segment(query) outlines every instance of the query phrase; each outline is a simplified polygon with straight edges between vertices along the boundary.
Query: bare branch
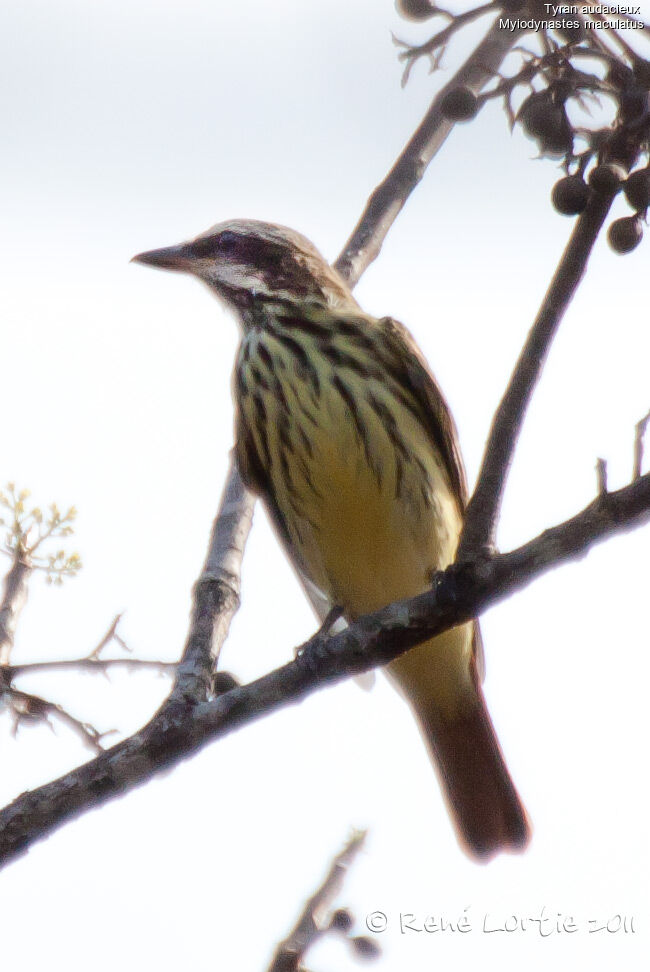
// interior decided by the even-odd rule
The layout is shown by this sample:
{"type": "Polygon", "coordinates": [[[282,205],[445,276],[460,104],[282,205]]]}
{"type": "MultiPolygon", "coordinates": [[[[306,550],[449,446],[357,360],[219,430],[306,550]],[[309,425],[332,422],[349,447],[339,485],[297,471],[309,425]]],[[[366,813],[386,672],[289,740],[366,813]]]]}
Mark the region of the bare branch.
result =
{"type": "Polygon", "coordinates": [[[81,658],[40,661],[16,665],[0,664],[0,699],[4,698],[14,717],[14,736],[22,722],[44,722],[51,727],[50,716],[54,716],[69,726],[83,741],[97,752],[104,749],[98,744],[102,734],[88,724],[78,720],[60,705],[14,687],[13,682],[18,676],[59,671],[68,671],[108,675],[109,669],[122,667],[130,671],[141,669],[163,673],[173,673],[177,667],[177,663],[126,657],[104,659],[99,657],[103,649],[114,640],[129,652],[128,647],[116,630],[122,616],[117,614],[107,631],[98,644],[89,654],[81,658]]]}
{"type": "Polygon", "coordinates": [[[117,635],[117,628],[122,618],[122,614],[118,613],[114,618],[106,632],[94,649],[86,656],[87,660],[92,660],[97,661],[102,651],[111,641],[116,640],[127,653],[131,651],[122,638],[117,635]]]}
{"type": "Polygon", "coordinates": [[[179,663],[156,660],[152,660],[127,657],[100,659],[89,657],[82,658],[34,662],[16,665],[4,666],[3,671],[9,681],[18,676],[36,674],[55,671],[67,671],[98,674],[106,674],[110,669],[123,668],[129,671],[148,670],[165,674],[172,674],[176,669],[179,663]]]}
{"type": "Polygon", "coordinates": [[[608,490],[607,485],[607,463],[603,458],[598,458],[596,462],[597,490],[599,496],[606,494],[608,490]]]}
{"type": "Polygon", "coordinates": [[[61,705],[50,701],[34,694],[21,691],[11,686],[3,686],[1,697],[6,701],[14,719],[13,733],[14,737],[23,722],[31,724],[43,724],[52,729],[51,717],[55,717],[70,728],[81,740],[84,744],[96,753],[105,752],[100,740],[108,733],[101,733],[90,724],[77,719],[61,705]]]}
{"type": "Polygon", "coordinates": [[[497,525],[508,472],[529,403],[544,366],[552,340],[584,274],[591,251],[611,206],[614,196],[593,191],[589,203],[577,222],[517,362],[505,393],[494,416],[475,490],[469,502],[457,555],[459,560],[469,559],[494,546],[497,525]]]}
{"type": "Polygon", "coordinates": [[[0,863],[6,863],[70,819],[132,789],[216,739],[293,702],[297,702],[318,689],[386,663],[413,646],[481,614],[487,606],[524,587],[542,573],[566,561],[580,557],[596,542],[650,520],[650,474],[643,475],[625,488],[599,496],[573,518],[550,529],[512,552],[479,558],[476,562],[455,564],[436,576],[432,590],[415,598],[396,603],[363,618],[326,640],[316,637],[292,662],[247,685],[235,688],[213,700],[196,704],[190,711],[180,706],[164,705],[146,727],[74,771],[21,796],[0,812],[0,863]]]}
{"type": "Polygon", "coordinates": [[[220,649],[227,635],[231,621],[239,606],[241,562],[251,525],[255,499],[245,487],[233,459],[231,463],[219,508],[213,526],[207,556],[202,572],[195,585],[190,627],[184,651],[178,667],[170,701],[186,705],[209,698],[214,688],[213,680],[220,649]]]}
{"type": "Polygon", "coordinates": [[[449,82],[438,93],[423,120],[386,177],[373,192],[355,229],[333,266],[353,288],[367,267],[377,258],[386,235],[410,195],[422,178],[428,165],[452,130],[454,123],[443,116],[440,107],[446,94],[459,87],[465,87],[477,93],[495,76],[501,63],[521,35],[519,30],[508,31],[499,29],[499,18],[497,18],[478,47],[449,82]]]}
{"type": "Polygon", "coordinates": [[[176,670],[178,663],[159,660],[142,659],[130,657],[108,658],[100,658],[101,653],[107,645],[114,641],[128,653],[132,651],[117,630],[123,615],[120,613],[115,616],[109,627],[97,645],[85,656],[73,659],[46,660],[15,665],[0,664],[1,673],[5,684],[10,684],[16,676],[56,671],[71,671],[106,674],[111,668],[121,667],[130,670],[146,669],[163,673],[170,673],[176,670]]]}
{"type": "Polygon", "coordinates": [[[499,3],[492,1],[458,14],[451,14],[446,11],[437,11],[442,15],[450,19],[447,26],[421,45],[413,46],[394,38],[394,42],[405,49],[398,56],[406,65],[402,80],[402,87],[406,85],[414,64],[420,57],[428,57],[431,65],[431,72],[437,70],[451,38],[467,24],[483,16],[488,12],[499,8],[499,3]]]}
{"type": "Polygon", "coordinates": [[[335,858],[323,882],[315,892],[307,901],[296,923],[289,934],[277,947],[268,972],[297,972],[307,951],[315,941],[329,930],[329,926],[323,926],[325,914],[341,887],[346,874],[351,864],[363,845],[366,835],[364,830],[353,833],[343,849],[335,858]]]}

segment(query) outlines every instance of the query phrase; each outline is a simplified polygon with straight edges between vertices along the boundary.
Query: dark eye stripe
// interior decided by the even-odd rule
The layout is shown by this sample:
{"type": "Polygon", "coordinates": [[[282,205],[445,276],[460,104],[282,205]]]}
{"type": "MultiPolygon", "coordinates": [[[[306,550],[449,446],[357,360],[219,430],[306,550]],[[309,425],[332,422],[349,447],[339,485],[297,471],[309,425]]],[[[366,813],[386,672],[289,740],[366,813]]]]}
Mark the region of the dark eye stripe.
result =
{"type": "Polygon", "coordinates": [[[218,234],[197,239],[190,244],[193,254],[198,257],[203,258],[226,256],[236,254],[240,251],[245,258],[245,246],[246,240],[235,233],[230,231],[225,231],[218,234]]]}
{"type": "Polygon", "coordinates": [[[215,254],[216,247],[215,242],[215,237],[204,237],[193,241],[190,245],[192,254],[197,257],[202,258],[206,258],[215,254]]]}
{"type": "Polygon", "coordinates": [[[219,252],[225,254],[236,252],[238,245],[241,241],[241,237],[230,231],[224,231],[215,238],[216,247],[219,252]]]}

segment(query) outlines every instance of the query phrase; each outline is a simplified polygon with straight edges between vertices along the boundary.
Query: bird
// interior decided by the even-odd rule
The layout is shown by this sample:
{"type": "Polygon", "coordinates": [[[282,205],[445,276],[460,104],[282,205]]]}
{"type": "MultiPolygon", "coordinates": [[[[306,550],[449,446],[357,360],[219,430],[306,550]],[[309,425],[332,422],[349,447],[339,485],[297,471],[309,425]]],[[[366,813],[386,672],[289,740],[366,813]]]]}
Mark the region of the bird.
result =
{"type": "MultiPolygon", "coordinates": [[[[349,622],[401,599],[429,590],[433,575],[453,562],[469,494],[454,419],[427,362],[406,327],[390,317],[376,318],[363,311],[344,280],[305,236],[287,227],[246,218],[221,222],[187,242],[140,253],[132,261],[197,277],[237,317],[241,335],[233,375],[235,454],[243,481],[263,502],[280,541],[307,590],[349,622]]],[[[385,666],[386,675],[410,706],[435,769],[460,846],[471,858],[484,863],[498,853],[524,850],[531,836],[530,820],[509,774],[482,690],[483,653],[478,622],[471,620],[409,650],[385,666]]]]}

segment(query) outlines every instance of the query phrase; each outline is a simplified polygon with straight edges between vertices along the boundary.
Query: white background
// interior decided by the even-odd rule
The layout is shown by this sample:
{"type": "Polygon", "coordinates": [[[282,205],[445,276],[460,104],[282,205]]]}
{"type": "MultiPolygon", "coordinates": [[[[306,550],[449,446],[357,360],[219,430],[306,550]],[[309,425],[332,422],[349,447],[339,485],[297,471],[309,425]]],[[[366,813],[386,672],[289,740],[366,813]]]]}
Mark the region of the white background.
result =
{"type": "MultiPolygon", "coordinates": [[[[57,591],[35,579],[20,627],[14,661],[78,656],[93,648],[117,611],[126,611],[122,631],[138,656],[176,659],[184,641],[191,586],[200,568],[232,441],[230,377],[237,327],[196,282],[128,264],[134,252],[187,239],[223,218],[254,217],[294,225],[334,260],[374,186],[388,170],[459,54],[433,79],[420,64],[404,91],[389,31],[421,42],[431,31],[401,22],[388,0],[227,4],[222,1],[26,0],[0,14],[2,351],[0,480],[30,487],[37,502],[75,503],[81,512],[73,542],[86,564],[80,577],[57,591]]],[[[647,650],[647,529],[614,539],[484,615],[488,697],[510,767],[536,827],[530,851],[478,867],[463,856],[455,843],[430,765],[406,708],[381,677],[371,694],[345,683],[237,733],[143,788],[66,826],[1,873],[3,964],[74,970],[127,968],[262,969],[353,825],[370,828],[369,842],[341,894],[363,928],[366,914],[381,909],[390,919],[380,969],[572,968],[640,970],[647,950],[647,650]],[[576,934],[484,933],[507,918],[539,914],[574,916],[576,934]],[[474,931],[466,935],[399,932],[399,912],[457,920],[466,907],[474,931]],[[634,915],[636,934],[589,933],[588,921],[634,915]]],[[[548,194],[559,172],[492,106],[452,134],[355,292],[367,311],[405,321],[429,358],[456,414],[471,483],[475,477],[489,421],[573,224],[552,211],[548,194]]],[[[621,259],[599,241],[585,283],[562,328],[527,420],[508,486],[499,540],[507,549],[583,507],[595,494],[595,458],[607,458],[612,487],[630,478],[634,423],[648,410],[647,245],[621,259]]],[[[223,664],[245,681],[277,666],[315,629],[311,614],[259,508],[245,559],[242,606],[223,654],[223,664]]],[[[51,676],[21,683],[66,704],[78,716],[127,734],[143,722],[163,697],[167,681],[144,674],[101,678],[51,676]]],[[[67,730],[25,729],[12,741],[8,718],[0,718],[2,803],[88,758],[67,730]]],[[[348,968],[348,954],[335,942],[309,960],[314,969],[348,968]]]]}

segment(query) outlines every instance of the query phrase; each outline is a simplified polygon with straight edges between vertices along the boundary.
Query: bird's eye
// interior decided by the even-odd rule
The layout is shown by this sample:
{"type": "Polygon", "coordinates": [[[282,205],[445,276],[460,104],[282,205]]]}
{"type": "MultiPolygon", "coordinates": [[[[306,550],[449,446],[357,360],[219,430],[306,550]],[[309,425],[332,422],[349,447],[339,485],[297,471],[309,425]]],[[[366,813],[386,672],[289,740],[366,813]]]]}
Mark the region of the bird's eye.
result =
{"type": "Polygon", "coordinates": [[[217,243],[219,252],[226,255],[234,252],[237,246],[238,238],[237,234],[229,231],[224,231],[219,235],[217,243]]]}

